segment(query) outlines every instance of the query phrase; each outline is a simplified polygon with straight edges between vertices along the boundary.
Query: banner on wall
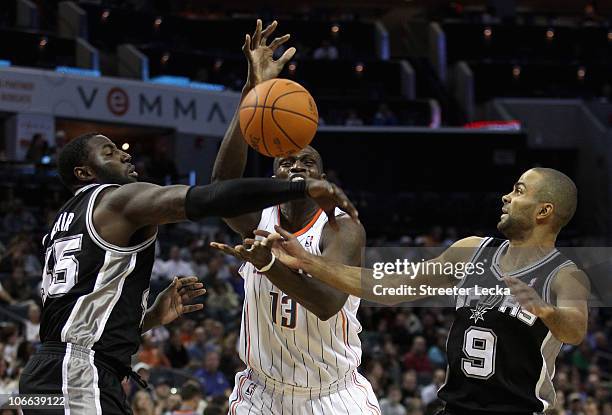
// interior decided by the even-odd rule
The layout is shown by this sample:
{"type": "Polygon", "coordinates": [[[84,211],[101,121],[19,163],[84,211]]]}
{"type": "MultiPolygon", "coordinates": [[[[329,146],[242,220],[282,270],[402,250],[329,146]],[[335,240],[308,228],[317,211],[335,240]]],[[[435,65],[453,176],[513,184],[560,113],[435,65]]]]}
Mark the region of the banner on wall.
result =
{"type": "Polygon", "coordinates": [[[198,90],[165,85],[153,84],[140,81],[106,77],[92,78],[35,69],[9,67],[0,69],[0,111],[36,113],[58,117],[171,128],[183,133],[223,136],[239,101],[239,94],[234,92],[198,90]]]}

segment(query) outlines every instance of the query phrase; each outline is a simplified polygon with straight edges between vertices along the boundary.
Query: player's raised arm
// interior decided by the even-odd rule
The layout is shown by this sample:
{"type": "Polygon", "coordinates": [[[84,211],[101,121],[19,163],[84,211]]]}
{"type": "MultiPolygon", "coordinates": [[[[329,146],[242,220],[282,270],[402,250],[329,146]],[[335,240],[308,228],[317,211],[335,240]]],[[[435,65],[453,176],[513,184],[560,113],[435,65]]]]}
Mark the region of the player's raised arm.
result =
{"type": "MultiPolygon", "coordinates": [[[[289,34],[276,38],[268,45],[268,39],[277,27],[277,21],[272,22],[269,26],[262,30],[262,20],[257,20],[256,28],[253,35],[246,34],[243,50],[248,63],[248,76],[241,97],[241,102],[252,88],[263,82],[277,77],[287,62],[292,58],[296,51],[293,47],[286,50],[284,54],[277,60],[273,59],[274,51],[289,39],[289,34]]],[[[239,124],[239,113],[237,109],[221,144],[212,172],[212,183],[242,177],[246,166],[248,146],[243,137],[239,124]]],[[[231,218],[227,216],[225,220],[231,228],[246,237],[259,222],[260,212],[256,212],[245,215],[231,218]]]]}

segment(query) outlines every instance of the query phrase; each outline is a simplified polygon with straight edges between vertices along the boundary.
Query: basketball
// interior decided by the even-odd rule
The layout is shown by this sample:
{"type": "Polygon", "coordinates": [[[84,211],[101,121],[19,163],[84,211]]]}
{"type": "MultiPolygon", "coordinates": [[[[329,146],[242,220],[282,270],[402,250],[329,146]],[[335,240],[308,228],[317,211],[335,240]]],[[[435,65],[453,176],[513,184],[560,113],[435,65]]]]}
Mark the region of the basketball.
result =
{"type": "Polygon", "coordinates": [[[311,142],[316,132],[318,125],[318,110],[313,98],[307,90],[296,82],[286,79],[272,79],[258,85],[248,93],[241,105],[239,115],[240,125],[244,138],[250,146],[261,154],[272,157],[285,156],[299,151],[311,142]]]}

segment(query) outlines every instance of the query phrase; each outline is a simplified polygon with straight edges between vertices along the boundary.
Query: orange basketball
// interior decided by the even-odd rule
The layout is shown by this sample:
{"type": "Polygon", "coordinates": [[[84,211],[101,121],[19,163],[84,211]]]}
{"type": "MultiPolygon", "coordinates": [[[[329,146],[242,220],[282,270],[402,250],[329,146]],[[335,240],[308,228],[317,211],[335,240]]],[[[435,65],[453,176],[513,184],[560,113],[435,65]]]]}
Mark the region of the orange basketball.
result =
{"type": "Polygon", "coordinates": [[[273,157],[284,156],[294,153],[305,147],[312,141],[318,126],[318,112],[314,100],[308,91],[298,83],[285,79],[272,79],[258,85],[249,92],[240,106],[239,118],[241,130],[246,141],[254,149],[264,155],[273,157]]]}

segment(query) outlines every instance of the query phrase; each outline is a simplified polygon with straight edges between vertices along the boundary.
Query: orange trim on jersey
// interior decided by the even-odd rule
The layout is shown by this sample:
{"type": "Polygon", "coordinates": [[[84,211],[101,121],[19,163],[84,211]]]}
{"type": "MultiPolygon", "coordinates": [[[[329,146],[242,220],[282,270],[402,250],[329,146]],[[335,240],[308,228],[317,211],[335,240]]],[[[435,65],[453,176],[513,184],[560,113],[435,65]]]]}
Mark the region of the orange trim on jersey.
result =
{"type": "MultiPolygon", "coordinates": [[[[313,217],[305,227],[294,233],[292,234],[297,237],[307,232],[316,222],[319,218],[322,213],[323,213],[322,209],[319,209],[315,214],[313,217]]],[[[280,206],[277,206],[278,222],[279,227],[281,225],[280,206]]]]}

